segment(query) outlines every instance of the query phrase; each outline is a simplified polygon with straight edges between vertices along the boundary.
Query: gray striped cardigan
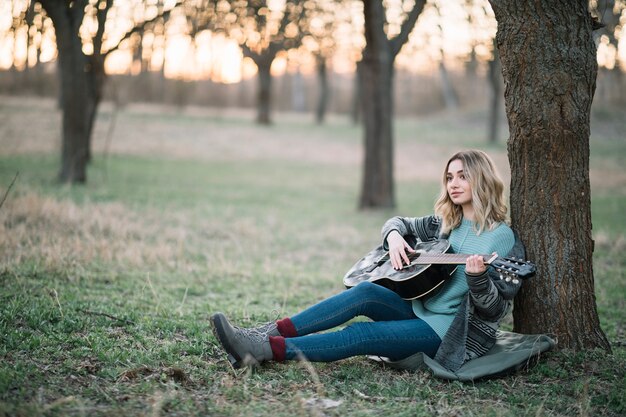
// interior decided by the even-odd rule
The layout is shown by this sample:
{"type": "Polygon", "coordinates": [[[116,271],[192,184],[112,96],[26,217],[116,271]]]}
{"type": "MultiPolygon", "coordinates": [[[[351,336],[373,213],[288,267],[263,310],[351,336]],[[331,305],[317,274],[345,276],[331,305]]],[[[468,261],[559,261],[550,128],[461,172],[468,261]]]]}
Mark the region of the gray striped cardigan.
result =
{"type": "MultiPolygon", "coordinates": [[[[493,268],[489,268],[486,272],[478,276],[471,276],[466,274],[469,290],[461,303],[453,321],[443,339],[434,359],[446,368],[452,371],[456,371],[467,361],[484,355],[496,343],[496,333],[500,322],[511,309],[513,299],[521,285],[521,280],[516,283],[504,280],[493,268]]],[[[388,220],[382,228],[383,246],[387,248],[386,238],[391,231],[396,230],[411,244],[417,241],[430,241],[449,237],[441,233],[441,219],[435,216],[426,216],[417,218],[395,217],[388,220]]],[[[506,257],[525,258],[524,246],[515,232],[515,244],[506,257]]]]}

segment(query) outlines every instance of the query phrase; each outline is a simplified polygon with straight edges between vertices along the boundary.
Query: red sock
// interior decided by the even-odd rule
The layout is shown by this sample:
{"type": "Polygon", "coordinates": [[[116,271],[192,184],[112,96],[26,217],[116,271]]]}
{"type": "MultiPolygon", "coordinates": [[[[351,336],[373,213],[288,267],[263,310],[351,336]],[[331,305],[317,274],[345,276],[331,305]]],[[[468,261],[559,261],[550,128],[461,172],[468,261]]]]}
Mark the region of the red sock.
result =
{"type": "Polygon", "coordinates": [[[284,337],[296,337],[297,335],[297,331],[290,318],[287,317],[277,321],[276,324],[277,324],[277,328],[280,334],[284,337]]]}
{"type": "Polygon", "coordinates": [[[285,338],[281,336],[270,336],[269,340],[273,355],[273,360],[279,362],[284,362],[286,357],[286,349],[285,338]]]}

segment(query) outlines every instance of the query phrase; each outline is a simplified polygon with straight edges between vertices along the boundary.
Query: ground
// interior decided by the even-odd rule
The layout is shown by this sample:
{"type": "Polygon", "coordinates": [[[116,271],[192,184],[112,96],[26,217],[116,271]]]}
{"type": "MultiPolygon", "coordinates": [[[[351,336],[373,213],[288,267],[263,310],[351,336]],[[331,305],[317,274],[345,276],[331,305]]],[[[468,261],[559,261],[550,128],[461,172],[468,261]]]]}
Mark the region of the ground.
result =
{"type": "Polygon", "coordinates": [[[548,353],[536,366],[505,378],[468,384],[440,381],[426,372],[399,372],[359,357],[331,364],[270,364],[254,371],[233,371],[206,325],[210,313],[223,310],[239,324],[250,325],[293,313],[315,301],[342,290],[341,278],[357,259],[378,243],[380,226],[389,216],[429,214],[437,193],[441,166],[454,150],[477,146],[492,155],[504,177],[509,178],[505,142],[486,146],[486,113],[478,110],[396,120],[396,170],[398,208],[390,211],[357,211],[362,158],[361,130],[340,115],[319,126],[306,114],[278,114],[272,127],[258,127],[251,111],[133,105],[118,110],[105,103],[99,115],[93,142],[94,156],[85,186],[59,186],[55,181],[59,161],[60,115],[52,99],[4,97],[0,97],[0,198],[18,173],[0,212],[0,415],[436,415],[626,415],[626,323],[624,266],[626,191],[624,113],[614,109],[594,109],[591,144],[592,211],[594,224],[596,296],[601,323],[611,343],[613,352],[548,353]]]}

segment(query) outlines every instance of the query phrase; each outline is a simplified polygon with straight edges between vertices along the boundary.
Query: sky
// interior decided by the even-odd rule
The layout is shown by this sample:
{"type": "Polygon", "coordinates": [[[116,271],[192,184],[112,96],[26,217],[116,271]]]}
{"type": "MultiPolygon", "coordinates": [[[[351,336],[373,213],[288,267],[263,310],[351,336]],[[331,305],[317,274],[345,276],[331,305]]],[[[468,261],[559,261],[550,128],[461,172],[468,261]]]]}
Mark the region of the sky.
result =
{"type": "MultiPolygon", "coordinates": [[[[491,55],[491,41],[496,31],[496,22],[487,0],[473,1],[470,9],[463,0],[441,1],[438,7],[428,3],[418,20],[409,40],[396,60],[397,67],[418,73],[433,72],[442,59],[450,69],[461,66],[473,46],[480,60],[487,60],[491,55]],[[471,12],[472,24],[467,21],[471,12]]],[[[251,60],[245,59],[236,41],[218,33],[203,30],[193,39],[185,33],[186,22],[182,13],[173,12],[166,28],[166,36],[148,34],[143,40],[144,49],[151,52],[149,65],[152,70],[163,70],[167,77],[189,79],[211,79],[216,82],[233,83],[256,75],[256,67],[251,60]]],[[[335,72],[342,73],[353,72],[364,43],[362,33],[363,19],[361,2],[344,2],[336,12],[342,14],[335,28],[335,50],[330,65],[335,72]]],[[[15,61],[17,68],[23,68],[27,62],[32,66],[37,59],[34,45],[26,52],[26,28],[18,32],[15,39],[10,30],[13,16],[17,16],[28,0],[0,0],[0,69],[8,69],[15,61]]],[[[115,44],[132,25],[133,19],[140,21],[156,14],[156,6],[146,7],[142,0],[117,0],[106,25],[108,41],[115,44]]],[[[279,55],[271,68],[275,76],[286,71],[299,71],[306,74],[314,71],[314,57],[303,48],[279,55]]],[[[109,74],[136,73],[141,69],[134,60],[128,43],[107,58],[106,69],[109,74]]],[[[618,59],[626,64],[626,44],[620,40],[618,53],[605,36],[599,40],[598,61],[601,66],[614,67],[618,59]]],[[[44,28],[43,35],[34,32],[34,42],[41,45],[41,62],[49,62],[57,59],[51,22],[47,19],[37,23],[44,28]]],[[[402,0],[388,0],[389,35],[397,33],[401,16],[402,0]]],[[[81,30],[84,40],[84,52],[91,53],[93,48],[88,40],[97,27],[93,19],[85,18],[81,30]]],[[[279,15],[285,0],[269,0],[269,9],[279,15]]],[[[625,15],[618,36],[626,33],[626,16],[625,15]]],[[[165,8],[171,7],[176,0],[165,0],[165,8]]]]}

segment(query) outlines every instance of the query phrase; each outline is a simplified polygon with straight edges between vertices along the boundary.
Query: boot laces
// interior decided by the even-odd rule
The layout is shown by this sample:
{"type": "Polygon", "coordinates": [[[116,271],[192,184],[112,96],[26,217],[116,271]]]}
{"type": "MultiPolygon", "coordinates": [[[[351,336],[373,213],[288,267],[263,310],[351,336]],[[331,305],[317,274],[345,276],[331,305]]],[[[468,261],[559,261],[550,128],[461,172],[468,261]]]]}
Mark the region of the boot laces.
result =
{"type": "Polygon", "coordinates": [[[269,337],[271,332],[276,328],[276,324],[272,322],[268,322],[260,326],[252,328],[244,328],[233,326],[239,334],[254,343],[261,343],[269,341],[269,337]]]}

